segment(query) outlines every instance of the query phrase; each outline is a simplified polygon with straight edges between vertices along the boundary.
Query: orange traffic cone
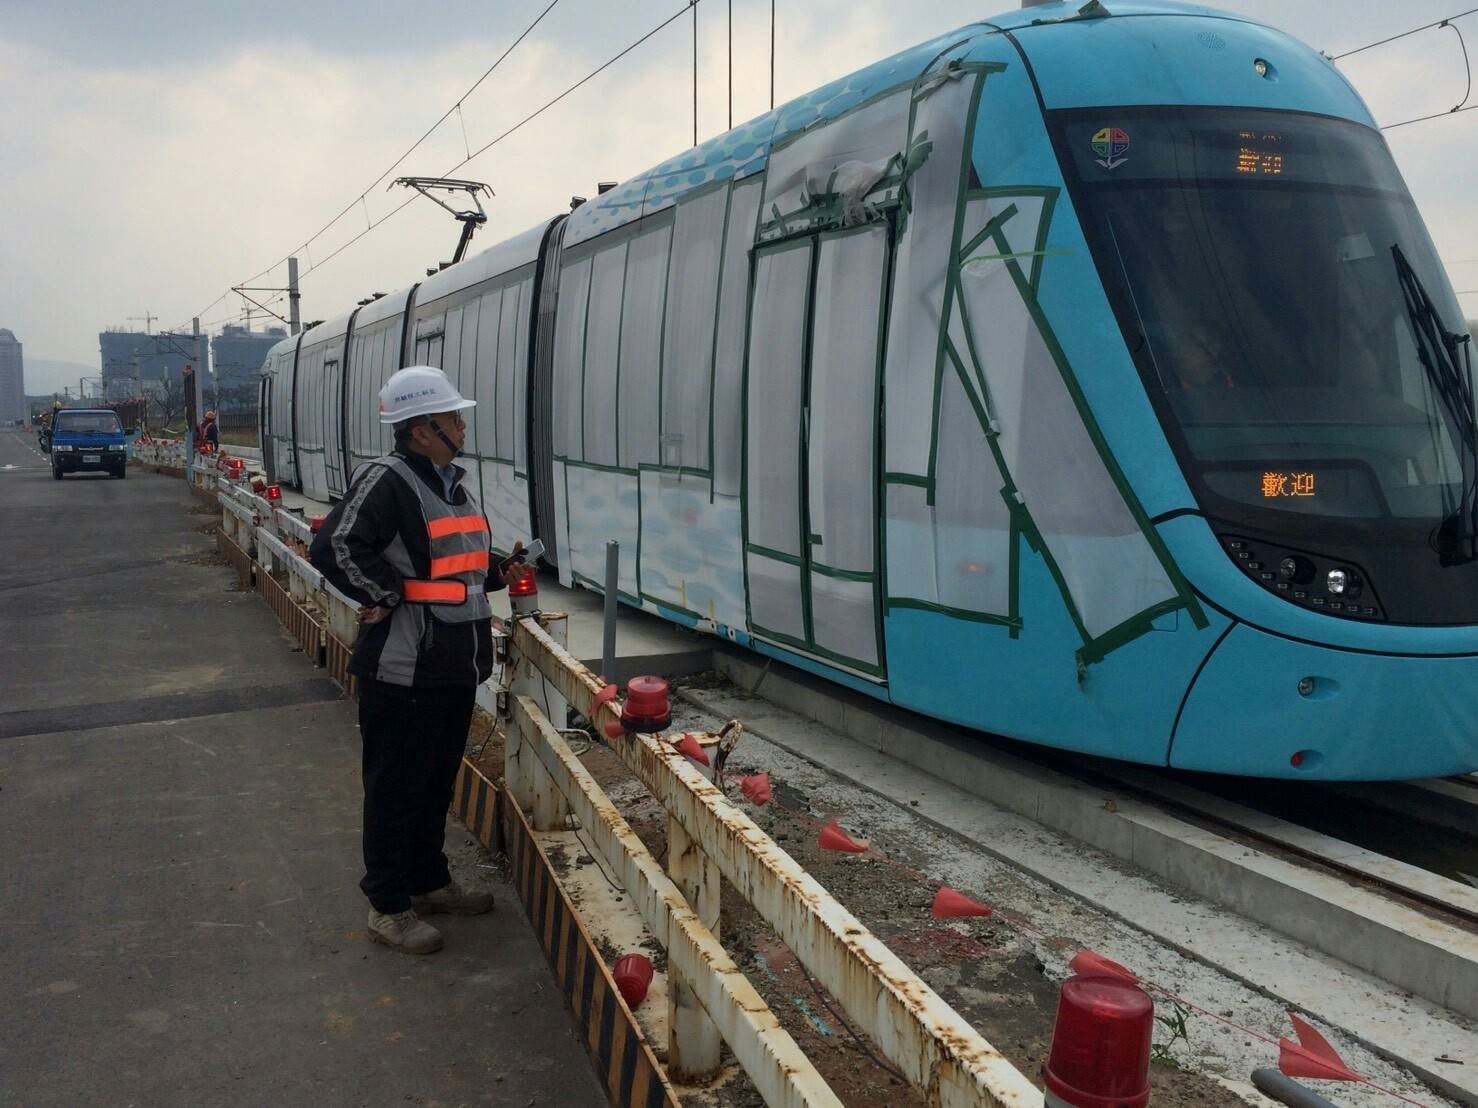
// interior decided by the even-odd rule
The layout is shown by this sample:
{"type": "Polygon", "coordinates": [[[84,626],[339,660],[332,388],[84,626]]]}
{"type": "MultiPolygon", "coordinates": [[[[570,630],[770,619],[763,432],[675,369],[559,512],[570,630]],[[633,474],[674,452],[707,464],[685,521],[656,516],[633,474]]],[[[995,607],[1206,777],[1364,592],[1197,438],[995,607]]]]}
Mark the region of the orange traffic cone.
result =
{"type": "Polygon", "coordinates": [[[1368,1080],[1350,1069],[1328,1041],[1304,1019],[1290,1010],[1289,1015],[1299,1039],[1297,1044],[1286,1038],[1280,1039],[1279,1068],[1286,1076],[1358,1082],[1368,1080]]]}
{"type": "Polygon", "coordinates": [[[772,798],[770,779],[767,772],[754,775],[737,778],[742,795],[753,804],[757,806],[765,806],[772,798]]]}
{"type": "Polygon", "coordinates": [[[818,843],[823,849],[840,852],[855,853],[864,853],[869,849],[865,842],[859,842],[853,839],[839,827],[837,821],[833,818],[826,823],[821,829],[818,836],[818,843]]]}
{"type": "Polygon", "coordinates": [[[679,752],[705,766],[710,765],[709,757],[696,737],[691,733],[684,733],[680,741],[673,744],[679,752]]]}
{"type": "Polygon", "coordinates": [[[1069,967],[1074,973],[1085,976],[1107,976],[1116,977],[1132,982],[1138,982],[1138,977],[1126,967],[1091,950],[1084,948],[1069,961],[1069,967]]]}
{"type": "Polygon", "coordinates": [[[932,907],[932,915],[936,918],[987,917],[993,914],[992,908],[969,898],[949,887],[941,887],[936,893],[932,907]]]}

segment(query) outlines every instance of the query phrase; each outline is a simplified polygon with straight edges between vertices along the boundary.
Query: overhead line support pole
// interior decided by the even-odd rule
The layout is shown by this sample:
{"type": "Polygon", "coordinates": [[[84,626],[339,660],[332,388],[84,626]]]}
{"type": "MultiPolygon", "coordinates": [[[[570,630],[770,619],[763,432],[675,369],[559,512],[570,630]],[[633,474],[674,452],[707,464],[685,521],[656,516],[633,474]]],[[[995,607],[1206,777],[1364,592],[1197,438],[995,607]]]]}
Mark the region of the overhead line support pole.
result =
{"type": "Polygon", "coordinates": [[[300,300],[298,266],[298,259],[290,256],[287,260],[288,267],[289,324],[290,334],[296,336],[301,331],[300,320],[300,300]]]}

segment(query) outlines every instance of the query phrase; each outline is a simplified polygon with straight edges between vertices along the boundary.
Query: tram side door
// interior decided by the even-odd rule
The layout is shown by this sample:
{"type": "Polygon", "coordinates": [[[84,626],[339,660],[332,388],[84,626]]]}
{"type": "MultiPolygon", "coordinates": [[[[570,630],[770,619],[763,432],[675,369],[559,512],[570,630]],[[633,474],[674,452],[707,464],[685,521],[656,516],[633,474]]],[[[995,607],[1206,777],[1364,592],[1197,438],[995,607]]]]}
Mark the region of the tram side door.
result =
{"type": "Polygon", "coordinates": [[[883,674],[876,490],[881,329],[891,239],[886,225],[871,225],[794,240],[757,251],[746,392],[745,549],[750,629],[756,636],[879,679],[883,674]]]}
{"type": "Polygon", "coordinates": [[[343,399],[344,383],[340,358],[325,358],[322,369],[322,404],[324,435],[325,484],[331,498],[341,497],[346,489],[344,477],[343,448],[344,444],[343,423],[344,408],[343,399]]]}

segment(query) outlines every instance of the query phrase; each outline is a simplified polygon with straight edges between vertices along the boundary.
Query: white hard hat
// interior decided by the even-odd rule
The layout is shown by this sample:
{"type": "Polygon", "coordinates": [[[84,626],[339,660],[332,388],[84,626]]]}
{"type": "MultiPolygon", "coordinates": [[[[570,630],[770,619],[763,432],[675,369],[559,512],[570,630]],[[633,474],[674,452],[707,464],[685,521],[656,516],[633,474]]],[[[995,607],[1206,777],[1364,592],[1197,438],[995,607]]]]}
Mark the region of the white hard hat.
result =
{"type": "Polygon", "coordinates": [[[462,397],[441,369],[428,366],[410,366],[402,369],[393,374],[379,393],[381,424],[395,424],[414,417],[472,408],[476,402],[462,397]]]}

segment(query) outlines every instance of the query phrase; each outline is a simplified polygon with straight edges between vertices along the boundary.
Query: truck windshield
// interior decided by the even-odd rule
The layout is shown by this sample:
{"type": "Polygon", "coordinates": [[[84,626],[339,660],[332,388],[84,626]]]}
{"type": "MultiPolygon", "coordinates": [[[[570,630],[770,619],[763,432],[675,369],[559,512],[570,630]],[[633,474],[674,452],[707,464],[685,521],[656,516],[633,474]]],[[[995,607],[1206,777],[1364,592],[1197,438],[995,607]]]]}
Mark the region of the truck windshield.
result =
{"type": "Polygon", "coordinates": [[[116,434],[122,431],[121,423],[116,413],[106,412],[67,413],[63,412],[57,415],[55,430],[59,432],[80,433],[103,433],[116,434]]]}
{"type": "Polygon", "coordinates": [[[1434,368],[1422,316],[1409,309],[1408,290],[1414,286],[1429,294],[1428,328],[1461,346],[1467,328],[1434,249],[1383,139],[1367,126],[1321,117],[1252,109],[1104,109],[1060,114],[1055,127],[1065,166],[1075,175],[1098,265],[1162,419],[1204,510],[1223,519],[1292,533],[1337,521],[1399,520],[1414,535],[1429,533],[1471,499],[1475,452],[1472,386],[1459,406],[1453,388],[1434,368]]]}

